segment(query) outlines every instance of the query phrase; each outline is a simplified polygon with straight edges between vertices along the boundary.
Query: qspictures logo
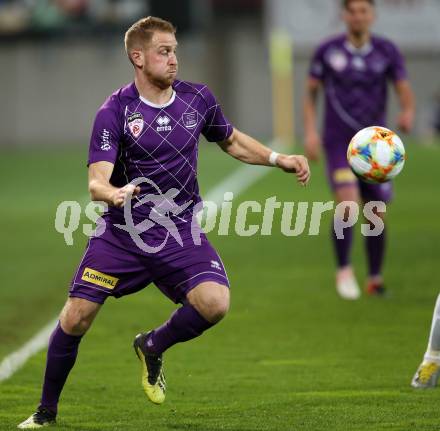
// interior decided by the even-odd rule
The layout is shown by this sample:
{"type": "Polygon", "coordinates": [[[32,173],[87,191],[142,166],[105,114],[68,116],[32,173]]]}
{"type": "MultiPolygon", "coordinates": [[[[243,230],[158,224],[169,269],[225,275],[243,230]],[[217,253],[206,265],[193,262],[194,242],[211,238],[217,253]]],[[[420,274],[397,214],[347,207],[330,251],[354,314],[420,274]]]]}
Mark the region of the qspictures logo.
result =
{"type": "MultiPolygon", "coordinates": [[[[361,217],[365,218],[365,223],[361,223],[361,233],[365,236],[378,236],[383,232],[384,223],[380,215],[386,212],[386,204],[382,201],[371,201],[361,205],[354,201],[334,202],[293,202],[279,201],[276,196],[269,197],[263,201],[236,201],[232,192],[225,192],[222,202],[207,201],[195,203],[191,201],[182,202],[178,198],[180,191],[173,187],[164,193],[150,178],[140,177],[130,182],[133,186],[141,186],[151,192],[138,196],[128,195],[123,210],[123,223],[112,225],[116,229],[125,232],[139,250],[152,254],[164,249],[169,239],[183,247],[183,240],[177,224],[178,220],[185,221],[188,225],[194,245],[200,245],[202,232],[207,233],[214,232],[220,236],[236,235],[244,237],[251,237],[256,235],[267,236],[280,232],[288,238],[303,235],[315,236],[320,234],[323,217],[331,218],[335,235],[339,240],[344,238],[346,229],[355,226],[361,217]],[[161,243],[156,240],[151,245],[146,242],[147,237],[155,237],[147,232],[156,230],[167,233],[160,236],[161,243]],[[145,214],[141,218],[137,217],[135,223],[132,210],[139,214],[145,214]]],[[[81,205],[75,201],[64,201],[58,206],[55,221],[55,229],[63,235],[67,245],[73,245],[73,233],[79,229],[82,210],[81,205]]],[[[110,227],[100,215],[109,211],[108,203],[103,202],[89,202],[84,211],[88,219],[94,223],[83,223],[82,232],[89,237],[99,237],[110,227]]],[[[105,274],[90,273],[87,279],[107,283],[104,287],[110,288],[111,277],[105,274]]]]}

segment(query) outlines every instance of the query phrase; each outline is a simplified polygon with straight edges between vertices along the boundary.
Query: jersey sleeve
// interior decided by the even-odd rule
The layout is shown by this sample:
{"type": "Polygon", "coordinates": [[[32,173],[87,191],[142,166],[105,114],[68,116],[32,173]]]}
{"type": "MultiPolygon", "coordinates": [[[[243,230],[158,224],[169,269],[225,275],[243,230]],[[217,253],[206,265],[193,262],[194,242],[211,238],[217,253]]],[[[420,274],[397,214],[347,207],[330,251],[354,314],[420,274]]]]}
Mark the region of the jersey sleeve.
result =
{"type": "Polygon", "coordinates": [[[227,119],[224,115],[220,106],[211,91],[206,87],[203,92],[203,96],[206,103],[205,124],[202,130],[202,133],[209,142],[220,142],[225,140],[232,134],[233,128],[232,124],[227,119]]]}
{"type": "Polygon", "coordinates": [[[319,46],[315,51],[312,58],[309,69],[309,77],[314,78],[320,80],[324,80],[325,66],[324,58],[325,46],[319,46]]]}
{"type": "Polygon", "coordinates": [[[403,55],[397,46],[390,42],[389,49],[389,53],[388,53],[390,61],[387,73],[389,78],[394,82],[407,79],[408,76],[407,73],[404,56],[403,55]]]}
{"type": "Polygon", "coordinates": [[[96,114],[94,122],[90,141],[88,161],[88,165],[95,162],[104,161],[115,163],[118,155],[119,148],[123,127],[119,119],[118,109],[111,97],[103,104],[96,114]]]}

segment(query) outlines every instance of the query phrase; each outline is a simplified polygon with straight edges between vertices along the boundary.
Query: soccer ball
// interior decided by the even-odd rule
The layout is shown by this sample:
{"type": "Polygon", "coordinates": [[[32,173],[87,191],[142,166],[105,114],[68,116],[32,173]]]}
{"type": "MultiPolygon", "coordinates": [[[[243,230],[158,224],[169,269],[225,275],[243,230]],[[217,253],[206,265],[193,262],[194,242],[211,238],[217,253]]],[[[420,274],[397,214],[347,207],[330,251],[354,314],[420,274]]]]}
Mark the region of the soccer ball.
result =
{"type": "Polygon", "coordinates": [[[404,145],[398,135],[386,128],[377,126],[372,126],[360,130],[352,139],[348,147],[347,154],[347,158],[350,166],[354,173],[362,180],[369,183],[381,183],[386,182],[396,177],[402,170],[404,166],[406,157],[404,145]]]}

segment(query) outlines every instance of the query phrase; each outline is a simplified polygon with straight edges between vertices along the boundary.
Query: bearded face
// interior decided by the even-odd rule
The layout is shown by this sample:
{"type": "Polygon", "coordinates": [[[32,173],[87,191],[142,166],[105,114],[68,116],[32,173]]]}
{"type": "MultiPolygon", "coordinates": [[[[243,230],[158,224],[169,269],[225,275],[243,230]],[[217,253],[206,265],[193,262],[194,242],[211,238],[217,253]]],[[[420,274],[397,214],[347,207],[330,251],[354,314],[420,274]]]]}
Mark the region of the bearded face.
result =
{"type": "Polygon", "coordinates": [[[147,79],[156,86],[162,89],[165,89],[172,85],[176,77],[178,69],[178,63],[176,55],[177,43],[174,33],[155,32],[150,42],[144,50],[143,60],[140,66],[147,79]]]}

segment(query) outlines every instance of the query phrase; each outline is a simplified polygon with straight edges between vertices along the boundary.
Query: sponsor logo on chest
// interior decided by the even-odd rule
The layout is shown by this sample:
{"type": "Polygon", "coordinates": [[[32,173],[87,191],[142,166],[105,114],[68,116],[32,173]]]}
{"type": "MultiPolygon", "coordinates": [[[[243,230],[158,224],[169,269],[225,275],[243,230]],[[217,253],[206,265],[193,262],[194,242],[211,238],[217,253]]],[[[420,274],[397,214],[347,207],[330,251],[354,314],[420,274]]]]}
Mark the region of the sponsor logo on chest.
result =
{"type": "Polygon", "coordinates": [[[156,120],[156,125],[157,123],[156,130],[158,132],[162,132],[171,131],[172,129],[171,125],[170,124],[171,121],[169,117],[165,115],[161,116],[159,116],[156,120]]]}
{"type": "Polygon", "coordinates": [[[358,56],[354,56],[351,63],[353,68],[358,71],[365,71],[366,69],[366,63],[364,59],[362,57],[358,56]]]}

